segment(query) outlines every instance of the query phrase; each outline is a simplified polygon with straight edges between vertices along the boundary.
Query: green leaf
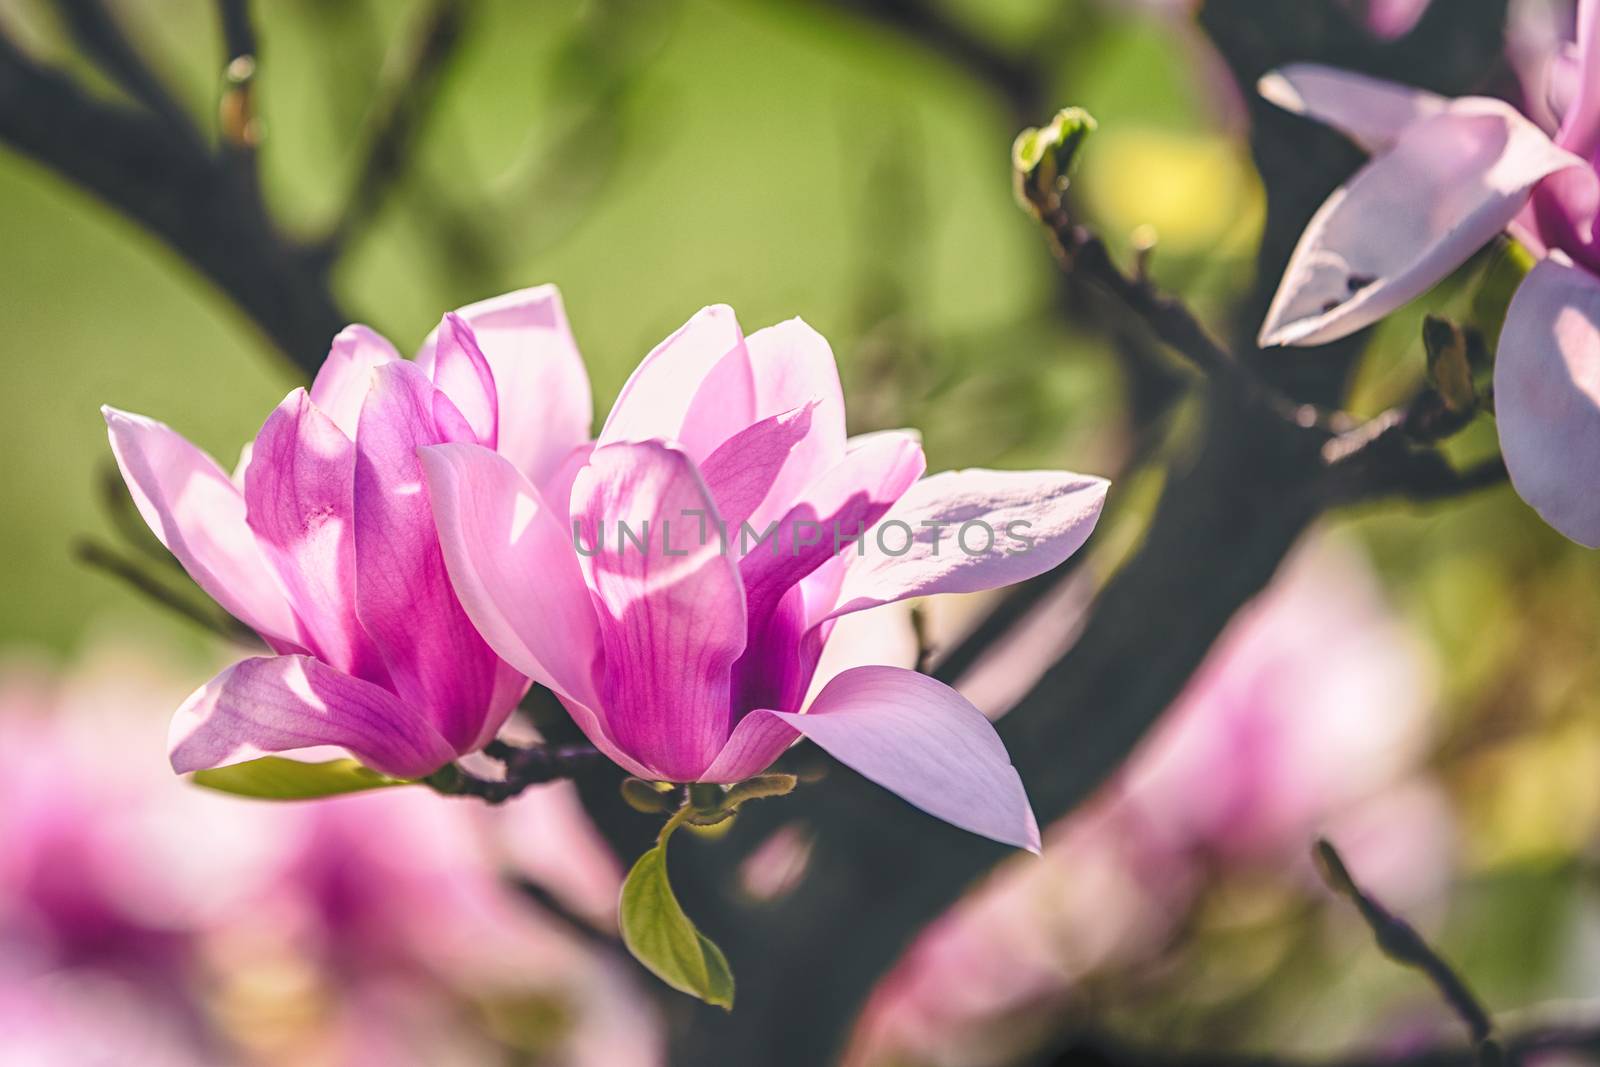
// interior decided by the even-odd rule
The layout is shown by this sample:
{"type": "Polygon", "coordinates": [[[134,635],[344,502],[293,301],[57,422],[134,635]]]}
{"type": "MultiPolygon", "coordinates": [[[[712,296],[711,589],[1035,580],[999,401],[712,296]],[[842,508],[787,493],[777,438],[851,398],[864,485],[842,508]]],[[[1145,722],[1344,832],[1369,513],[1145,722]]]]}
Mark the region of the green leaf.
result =
{"type": "Polygon", "coordinates": [[[729,788],[724,803],[730,808],[735,808],[747,801],[752,800],[786,795],[793,791],[797,784],[797,779],[795,775],[783,773],[771,773],[756,776],[738,783],[729,788]]]}
{"type": "Polygon", "coordinates": [[[229,766],[195,772],[191,777],[195,784],[217,791],[261,799],[286,800],[311,799],[412,783],[409,779],[392,778],[369,769],[350,758],[318,763],[309,763],[281,757],[269,756],[229,766]]]}
{"type": "Polygon", "coordinates": [[[698,931],[682,909],[672,891],[667,875],[666,842],[670,829],[662,835],[661,842],[641,856],[630,871],[621,891],[619,923],[624,942],[634,957],[669,986],[727,1010],[733,1009],[734,979],[724,954],[715,944],[698,931]]]}

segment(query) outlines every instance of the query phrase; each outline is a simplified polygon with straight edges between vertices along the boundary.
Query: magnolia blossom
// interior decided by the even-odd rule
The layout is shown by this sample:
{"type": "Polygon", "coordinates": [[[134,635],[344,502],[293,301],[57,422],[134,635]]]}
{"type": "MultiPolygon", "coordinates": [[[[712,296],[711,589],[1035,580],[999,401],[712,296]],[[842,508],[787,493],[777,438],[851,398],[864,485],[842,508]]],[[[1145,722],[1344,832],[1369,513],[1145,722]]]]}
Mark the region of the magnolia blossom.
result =
{"type": "Polygon", "coordinates": [[[445,1063],[499,1064],[528,1059],[578,1065],[660,1064],[661,1032],[629,967],[614,954],[600,953],[523,897],[507,875],[530,876],[572,911],[613,930],[622,870],[586,820],[570,782],[539,788],[503,809],[444,800],[419,787],[387,789],[310,804],[266,804],[190,787],[161,766],[159,734],[150,729],[180,695],[172,667],[150,649],[98,646],[69,677],[0,666],[0,979],[0,1061],[50,1066],[279,1063],[430,1065],[445,1063]],[[500,1035],[520,1047],[515,1058],[482,1025],[485,1004],[548,1020],[547,1026],[500,1035]]]}
{"type": "Polygon", "coordinates": [[[276,752],[337,745],[376,770],[403,777],[422,776],[491,740],[529,684],[479,637],[450,589],[417,459],[419,446],[462,440],[492,448],[531,483],[548,486],[587,437],[588,385],[556,291],[547,287],[514,293],[450,313],[412,361],[402,360],[389,342],[362,325],[341,331],[310,390],[296,389],[271,413],[231,479],[212,459],[162,423],[106,407],[111,446],[137,507],[154,532],[208,595],[263,637],[276,656],[241,660],[201,688],[179,709],[171,730],[171,762],[182,773],[276,752]]]}
{"type": "Polygon", "coordinates": [[[1037,829],[1020,780],[987,719],[951,689],[916,672],[873,664],[842,670],[806,702],[821,654],[839,617],[917,595],[999,587],[1054,567],[1083,544],[1096,521],[1107,486],[1101,479],[1061,472],[959,471],[927,478],[917,436],[892,431],[847,440],[843,397],[832,352],[823,337],[797,319],[744,336],[730,308],[705,308],[648,355],[628,381],[571,485],[541,485],[504,456],[469,442],[422,448],[423,463],[450,574],[463,606],[492,648],[518,669],[554,692],[592,742],[629,773],[659,781],[730,783],[761,773],[802,734],[859,772],[939,818],[1004,842],[1037,848],[1037,829]]]}
{"type": "Polygon", "coordinates": [[[1551,54],[1545,65],[1546,100],[1560,126],[1549,132],[1501,101],[1478,97],[1452,98],[1317,66],[1290,66],[1263,79],[1261,92],[1282,106],[1334,125],[1376,155],[1315,214],[1293,255],[1261,331],[1260,344],[1311,345],[1333,340],[1376,321],[1441,280],[1496,234],[1507,229],[1541,259],[1520,286],[1506,314],[1493,377],[1501,449],[1517,492],[1560,532],[1589,547],[1600,546],[1600,248],[1593,229],[1600,195],[1600,0],[1581,0],[1576,51],[1551,54]]]}

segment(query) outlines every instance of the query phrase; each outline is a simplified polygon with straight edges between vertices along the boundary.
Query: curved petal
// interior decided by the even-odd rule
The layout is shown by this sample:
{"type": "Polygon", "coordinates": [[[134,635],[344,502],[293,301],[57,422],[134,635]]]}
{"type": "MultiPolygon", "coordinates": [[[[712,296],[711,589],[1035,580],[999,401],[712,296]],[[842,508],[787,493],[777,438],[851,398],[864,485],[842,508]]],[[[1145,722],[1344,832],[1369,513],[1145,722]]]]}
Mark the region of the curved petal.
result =
{"type": "Polygon", "coordinates": [[[1569,107],[1565,110],[1555,143],[1585,158],[1593,158],[1600,149],[1600,4],[1593,0],[1580,0],[1577,24],[1578,66],[1576,83],[1569,107]]]}
{"type": "Polygon", "coordinates": [[[246,659],[226,669],[188,698],[175,714],[168,738],[172,766],[179,774],[226,765],[270,754],[326,745],[341,746],[370,768],[396,777],[421,777],[450,761],[456,753],[423,716],[381,687],[350,677],[306,655],[246,659]]]}
{"type": "Polygon", "coordinates": [[[809,432],[791,451],[763,504],[750,517],[759,529],[779,518],[808,486],[843,460],[846,452],[846,418],[844,400],[834,355],[826,340],[802,320],[797,318],[759,330],[746,339],[755,386],[755,417],[765,418],[806,405],[812,406],[809,432]]]}
{"type": "Polygon", "coordinates": [[[309,399],[349,437],[355,436],[361,408],[371,381],[371,372],[379,366],[400,359],[398,352],[388,340],[365,325],[353,324],[346,327],[335,337],[329,352],[311,387],[309,399]]]}
{"type": "MultiPolygon", "coordinates": [[[[460,308],[456,313],[470,326],[494,376],[500,418],[497,447],[532,483],[542,487],[572,450],[588,441],[593,412],[588,378],[556,285],[545,285],[506,294],[460,308]]],[[[435,354],[436,335],[429,335],[418,352],[418,364],[431,369],[435,354]]]]}
{"type": "Polygon", "coordinates": [[[806,713],[758,711],[747,717],[768,716],[784,721],[850,768],[930,814],[976,834],[1035,852],[1040,850],[1039,829],[1021,781],[992,725],[981,712],[948,686],[919,673],[898,668],[868,666],[844,671],[827,684],[806,713]]]}
{"type": "Polygon", "coordinates": [[[1368,152],[1380,152],[1392,146],[1406,127],[1418,120],[1443,112],[1448,100],[1438,94],[1361,74],[1309,63],[1296,63],[1271,71],[1258,81],[1257,88],[1262,97],[1286,111],[1306,117],[1339,130],[1368,152]]]}
{"type": "Polygon", "coordinates": [[[811,432],[814,401],[800,407],[760,420],[731,437],[715,450],[701,465],[701,472],[723,519],[728,524],[730,538],[737,535],[738,527],[751,519],[760,504],[775,488],[775,482],[784,473],[791,456],[811,432]]]}
{"type": "Polygon", "coordinates": [[[744,716],[736,726],[717,757],[701,776],[700,781],[722,784],[731,784],[762,773],[802,735],[777,715],[757,712],[744,716]]]}
{"type": "Polygon", "coordinates": [[[591,707],[599,706],[594,677],[599,641],[594,612],[572,542],[565,509],[554,510],[507,459],[485,448],[461,443],[424,447],[420,452],[441,545],[452,584],[469,618],[491,647],[518,670],[561,695],[591,707]]]}
{"type": "Polygon", "coordinates": [[[162,422],[103,406],[112,452],[138,510],[156,537],[176,557],[196,583],[222,607],[279,648],[298,647],[301,638],[289,597],[247,521],[244,495],[212,459],[162,422]]]}
{"type": "Polygon", "coordinates": [[[471,751],[493,736],[526,686],[489,648],[467,617],[451,587],[417,453],[421,446],[443,443],[453,436],[435,424],[436,413],[453,408],[416,365],[400,360],[378,369],[362,412],[358,434],[354,495],[356,522],[356,610],[361,623],[381,651],[398,695],[406,702],[425,711],[442,736],[460,752],[471,751]]]}
{"type": "Polygon", "coordinates": [[[1553,527],[1579,544],[1600,548],[1600,280],[1586,271],[1547,259],[1537,264],[1522,283],[1509,306],[1499,342],[1494,375],[1496,417],[1502,452],[1516,491],[1553,527]]]}
{"type": "Polygon", "coordinates": [[[490,448],[496,447],[499,418],[495,379],[470,326],[456,313],[447,313],[436,331],[435,355],[431,376],[435,386],[448,396],[471,427],[478,443],[490,448]]]}
{"type": "Polygon", "coordinates": [[[808,488],[800,500],[779,520],[774,536],[750,547],[740,563],[753,634],[758,631],[786,591],[824,563],[856,543],[911,488],[926,466],[919,442],[907,434],[882,434],[863,443],[808,488]]]}
{"type": "Polygon", "coordinates": [[[1504,103],[1475,97],[1453,101],[1444,113],[1411,124],[1390,151],[1376,157],[1325,202],[1312,219],[1292,255],[1260,333],[1261,345],[1314,345],[1345,336],[1383,317],[1435,284],[1509,224],[1526,202],[1532,186],[1547,175],[1583,162],[1555,146],[1543,132],[1504,103]]]}
{"type": "Polygon", "coordinates": [[[1365,0],[1365,23],[1369,31],[1381,40],[1392,41],[1405,36],[1415,27],[1430,6],[1431,0],[1365,0]]]}
{"type": "Polygon", "coordinates": [[[355,615],[354,444],[310,399],[305,389],[295,389],[267,419],[255,441],[243,484],[248,524],[262,546],[276,559],[279,573],[290,594],[309,650],[338,670],[383,685],[388,679],[380,657],[355,615]]]}
{"type": "Polygon", "coordinates": [[[883,520],[903,522],[913,533],[902,554],[891,554],[902,542],[866,544],[864,555],[852,557],[838,601],[829,618],[915,596],[979,591],[1014,584],[1054,568],[1080,548],[1096,525],[1109,484],[1105,479],[1057,471],[1016,472],[973,469],[934,475],[913,485],[883,520]]]}
{"type": "Polygon", "coordinates": [[[601,445],[626,441],[660,440],[678,442],[693,461],[700,462],[732,435],[755,421],[754,384],[742,332],[731,308],[719,305],[704,308],[645,357],[625,384],[596,442],[601,445]]]}
{"type": "Polygon", "coordinates": [[[683,451],[656,442],[612,444],[597,448],[573,487],[571,512],[584,576],[596,606],[605,661],[602,697],[605,724],[624,750],[668,780],[687,781],[697,779],[722,748],[732,725],[729,719],[730,668],[745,646],[745,607],[738,571],[713,531],[721,521],[708,489],[683,451]]]}

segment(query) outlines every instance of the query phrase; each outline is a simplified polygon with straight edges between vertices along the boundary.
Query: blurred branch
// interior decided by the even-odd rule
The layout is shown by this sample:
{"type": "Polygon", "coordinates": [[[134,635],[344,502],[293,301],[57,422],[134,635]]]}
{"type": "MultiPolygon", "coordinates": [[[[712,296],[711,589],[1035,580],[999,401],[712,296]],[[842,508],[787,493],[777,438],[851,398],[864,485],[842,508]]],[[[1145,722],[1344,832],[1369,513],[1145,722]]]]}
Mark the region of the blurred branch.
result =
{"type": "Polygon", "coordinates": [[[193,133],[191,123],[150,109],[124,106],[96,99],[60,70],[40,64],[0,32],[0,141],[54,170],[155,234],[232,299],[283,352],[308,374],[320,364],[330,338],[348,321],[321,277],[309,268],[304,251],[277,229],[253,181],[241,181],[223,155],[208,148],[193,133]]]}
{"type": "Polygon", "coordinates": [[[1372,932],[1380,949],[1394,961],[1420,971],[1432,982],[1447,1005],[1465,1025],[1482,1064],[1495,1064],[1501,1061],[1501,1048],[1494,1035],[1494,1023],[1486,1010],[1465,981],[1426,941],[1408,922],[1395,915],[1356,883],[1335,847],[1325,839],[1319,839],[1313,849],[1318,868],[1329,888],[1350,900],[1372,932]]]}
{"type": "Polygon", "coordinates": [[[84,565],[112,576],[149,599],[218,636],[240,643],[259,644],[258,635],[231,616],[195,602],[153,575],[142,565],[93,540],[81,539],[74,547],[74,556],[84,565]]]}
{"type": "Polygon", "coordinates": [[[1046,57],[1007,52],[940,8],[934,0],[822,0],[824,4],[860,17],[866,17],[946,58],[999,94],[1006,102],[1014,119],[1019,125],[1046,108],[1050,82],[1046,57]]]}
{"type": "Polygon", "coordinates": [[[505,766],[504,778],[481,778],[451,763],[422,780],[440,794],[478,797],[491,804],[499,804],[514,798],[533,785],[578,777],[607,759],[589,744],[560,745],[540,744],[520,747],[493,740],[484,749],[484,753],[505,766]]]}
{"type": "Polygon", "coordinates": [[[326,269],[378,214],[392,191],[404,176],[418,140],[437,103],[446,73],[462,39],[468,8],[462,0],[434,0],[424,16],[409,58],[371,110],[367,143],[342,214],[315,248],[318,261],[326,269]]]}
{"type": "Polygon", "coordinates": [[[78,47],[135,100],[168,123],[175,130],[183,130],[197,143],[201,140],[197,129],[160,80],[137,52],[102,0],[56,0],[55,5],[71,37],[78,47]]]}
{"type": "Polygon", "coordinates": [[[526,898],[589,946],[613,953],[624,954],[622,942],[616,934],[599,926],[567,905],[557,894],[541,884],[530,879],[515,879],[512,884],[526,898]]]}

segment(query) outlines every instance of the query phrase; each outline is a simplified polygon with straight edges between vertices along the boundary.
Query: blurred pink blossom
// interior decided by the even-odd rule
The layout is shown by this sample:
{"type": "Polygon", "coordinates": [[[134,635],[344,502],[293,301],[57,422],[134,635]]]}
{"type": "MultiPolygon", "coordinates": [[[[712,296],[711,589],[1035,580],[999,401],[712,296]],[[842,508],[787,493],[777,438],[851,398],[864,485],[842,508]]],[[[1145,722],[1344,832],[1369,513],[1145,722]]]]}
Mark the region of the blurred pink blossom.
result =
{"type": "MultiPolygon", "coordinates": [[[[1374,578],[1355,549],[1319,535],[1297,549],[1270,587],[1233,619],[1185,690],[1121,772],[1083,808],[1047,829],[1042,859],[1010,863],[923,934],[875,994],[858,1029],[851,1064],[898,1062],[969,1067],[1005,1061],[1040,1035],[1075,988],[1094,974],[1134,966],[1159,954],[1179,927],[1197,891],[1221,870],[1246,868],[1295,889],[1314,885],[1307,854],[1315,835],[1333,836],[1372,888],[1402,906],[1436,894],[1449,868],[1452,824],[1437,787],[1417,773],[1428,743],[1433,677],[1427,650],[1386,605],[1374,578]]],[[[1036,644],[1034,678],[1054,655],[1053,640],[1036,644]]]]}
{"type": "Polygon", "coordinates": [[[0,670],[0,963],[0,1049],[27,1048],[38,1065],[296,1063],[429,1065],[506,1063],[507,1048],[524,1048],[574,1065],[660,1062],[660,1031],[623,958],[600,953],[523,898],[507,878],[563,870],[546,888],[603,928],[612,921],[621,873],[584,818],[569,785],[537,789],[499,810],[403,787],[306,804],[252,802],[198,789],[167,772],[153,722],[169,709],[175,671],[155,669],[150,655],[101,649],[82,670],[62,681],[18,666],[0,670]],[[527,1033],[520,1019],[543,1020],[527,1033]]]}

